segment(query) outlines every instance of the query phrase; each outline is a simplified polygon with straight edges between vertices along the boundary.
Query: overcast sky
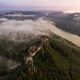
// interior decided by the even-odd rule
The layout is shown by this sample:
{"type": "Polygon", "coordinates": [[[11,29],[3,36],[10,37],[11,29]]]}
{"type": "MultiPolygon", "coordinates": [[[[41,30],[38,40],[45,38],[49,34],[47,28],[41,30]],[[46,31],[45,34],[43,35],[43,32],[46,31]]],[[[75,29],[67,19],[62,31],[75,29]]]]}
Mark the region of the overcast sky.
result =
{"type": "Polygon", "coordinates": [[[80,11],[80,0],[0,0],[0,9],[12,9],[10,10],[17,9],[24,9],[37,10],[41,10],[39,9],[43,10],[41,9],[45,10],[43,9],[50,10],[69,10],[80,11]]]}

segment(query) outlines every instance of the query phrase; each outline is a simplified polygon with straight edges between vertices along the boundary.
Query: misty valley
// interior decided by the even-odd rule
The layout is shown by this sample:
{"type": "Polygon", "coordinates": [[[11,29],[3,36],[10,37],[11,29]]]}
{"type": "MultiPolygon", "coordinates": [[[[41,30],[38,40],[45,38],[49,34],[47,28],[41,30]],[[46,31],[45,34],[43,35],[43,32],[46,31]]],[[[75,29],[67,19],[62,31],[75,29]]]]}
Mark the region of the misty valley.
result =
{"type": "Polygon", "coordinates": [[[80,13],[68,13],[52,11],[0,11],[0,80],[80,80],[80,13]]]}

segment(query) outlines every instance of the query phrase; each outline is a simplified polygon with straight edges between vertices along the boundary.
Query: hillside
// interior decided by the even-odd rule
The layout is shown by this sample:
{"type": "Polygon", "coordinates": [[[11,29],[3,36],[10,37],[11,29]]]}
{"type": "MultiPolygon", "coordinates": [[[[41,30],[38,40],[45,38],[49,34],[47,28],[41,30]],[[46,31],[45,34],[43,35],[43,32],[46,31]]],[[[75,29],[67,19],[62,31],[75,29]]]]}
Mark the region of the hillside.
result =
{"type": "MultiPolygon", "coordinates": [[[[16,61],[19,61],[21,63],[20,66],[14,67],[16,68],[11,69],[7,72],[4,71],[3,76],[1,71],[0,73],[0,77],[1,76],[0,80],[80,80],[80,48],[76,46],[70,42],[62,38],[55,35],[52,35],[52,37],[42,37],[42,36],[37,38],[36,40],[35,38],[31,40],[31,44],[30,42],[29,44],[25,42],[23,43],[14,42],[14,43],[10,41],[2,40],[2,43],[0,40],[0,51],[1,51],[0,53],[2,56],[6,56],[8,58],[12,59],[16,61]],[[28,53],[31,48],[29,47],[34,46],[41,47],[36,53],[34,57],[33,55],[33,62],[31,62],[29,61],[28,63],[24,61],[26,54],[27,53],[28,53]],[[11,50],[8,50],[9,46],[10,47],[13,46],[11,50]],[[46,42],[44,38],[48,38],[48,39],[46,42]],[[43,38],[44,43],[42,43],[42,38],[43,38]],[[12,54],[9,53],[12,51],[12,54]],[[7,46],[8,44],[8,48],[7,46]],[[1,47],[3,48],[1,49],[1,47]],[[2,46],[3,46],[5,47],[3,47],[2,46]]],[[[27,57],[29,57],[29,54],[27,54],[27,57]]],[[[35,51],[34,47],[33,50],[34,51],[35,51]]]]}
{"type": "Polygon", "coordinates": [[[56,26],[57,27],[65,31],[69,32],[73,34],[75,34],[79,36],[80,36],[80,13],[68,13],[58,12],[55,12],[51,13],[47,16],[45,17],[48,19],[54,22],[55,22],[56,26]]]}

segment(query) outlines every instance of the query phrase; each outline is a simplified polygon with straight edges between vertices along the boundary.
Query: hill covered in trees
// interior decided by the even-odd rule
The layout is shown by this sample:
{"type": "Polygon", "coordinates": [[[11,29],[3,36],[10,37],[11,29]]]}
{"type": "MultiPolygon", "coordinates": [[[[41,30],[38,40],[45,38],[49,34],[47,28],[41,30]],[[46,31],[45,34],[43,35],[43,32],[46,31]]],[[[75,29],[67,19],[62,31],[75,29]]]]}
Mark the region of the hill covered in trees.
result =
{"type": "Polygon", "coordinates": [[[32,39],[30,43],[24,42],[18,43],[20,42],[12,42],[8,40],[5,40],[5,39],[1,41],[0,39],[0,55],[2,56],[6,56],[4,57],[9,58],[13,60],[21,62],[20,63],[20,65],[9,70],[8,71],[0,72],[0,76],[1,76],[0,80],[80,80],[80,48],[76,46],[70,42],[62,38],[55,35],[52,35],[52,37],[49,37],[41,36],[37,38],[32,39]],[[29,52],[37,53],[33,56],[31,55],[33,54],[29,52]],[[9,47],[11,47],[10,51],[9,48],[9,47]],[[30,56],[30,59],[28,60],[28,59],[30,56]],[[26,62],[27,60],[29,61],[28,62],[26,62]],[[38,51],[35,50],[39,49],[38,50],[38,51]]]}

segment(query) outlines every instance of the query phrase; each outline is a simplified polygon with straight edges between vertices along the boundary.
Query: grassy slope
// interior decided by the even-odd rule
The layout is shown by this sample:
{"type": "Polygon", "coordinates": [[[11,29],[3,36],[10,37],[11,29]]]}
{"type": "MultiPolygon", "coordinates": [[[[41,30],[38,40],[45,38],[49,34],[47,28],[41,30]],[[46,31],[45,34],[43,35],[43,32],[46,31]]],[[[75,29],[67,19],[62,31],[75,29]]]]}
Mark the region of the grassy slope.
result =
{"type": "MultiPolygon", "coordinates": [[[[34,58],[35,73],[34,71],[30,71],[26,70],[28,69],[27,65],[25,65],[25,64],[19,67],[11,72],[10,75],[8,75],[9,80],[18,80],[18,78],[20,78],[19,80],[80,80],[80,48],[74,45],[68,41],[64,40],[64,39],[59,37],[55,35],[53,35],[53,37],[48,40],[50,41],[43,46],[43,47],[34,58]]],[[[19,57],[20,59],[20,56],[19,57]]]]}

